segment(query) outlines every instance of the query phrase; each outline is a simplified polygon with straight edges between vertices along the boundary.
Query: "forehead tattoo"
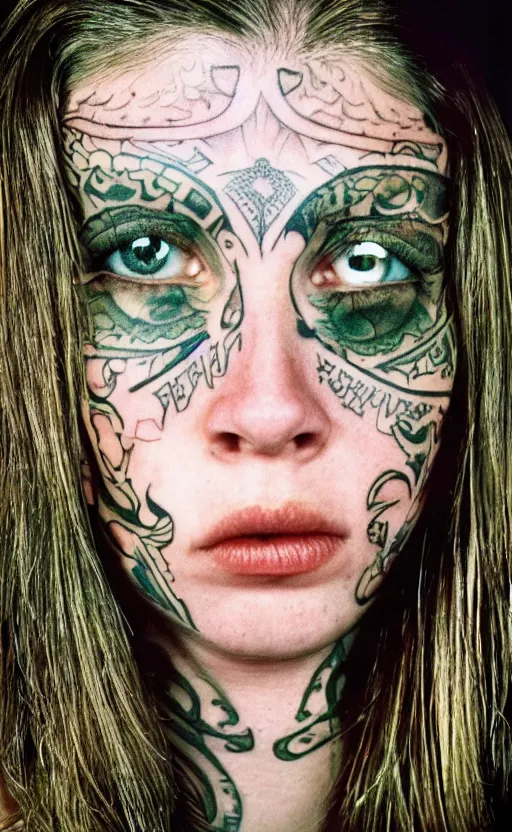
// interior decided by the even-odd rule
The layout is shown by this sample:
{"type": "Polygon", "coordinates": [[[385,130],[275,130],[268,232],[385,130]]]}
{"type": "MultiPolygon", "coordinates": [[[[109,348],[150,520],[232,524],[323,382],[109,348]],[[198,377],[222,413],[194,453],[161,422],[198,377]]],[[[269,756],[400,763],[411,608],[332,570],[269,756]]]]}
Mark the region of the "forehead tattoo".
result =
{"type": "Polygon", "coordinates": [[[165,194],[179,197],[188,186],[188,193],[181,199],[202,223],[212,225],[219,213],[218,195],[235,204],[250,227],[260,246],[277,217],[286,222],[308,193],[351,168],[376,165],[413,166],[443,173],[446,163],[445,143],[427,127],[419,110],[386,94],[350,67],[312,60],[297,67],[277,67],[257,82],[238,66],[209,64],[184,58],[157,63],[144,73],[126,72],[122,78],[92,82],[71,95],[65,121],[74,168],[91,172],[86,181],[80,176],[83,190],[93,201],[102,195],[119,203],[124,199],[154,200],[165,194]],[[263,137],[265,141],[265,156],[257,153],[263,137]],[[185,186],[184,173],[193,177],[185,186]],[[233,162],[226,171],[226,159],[233,162]]]}
{"type": "Polygon", "coordinates": [[[279,67],[257,81],[236,66],[217,66],[198,61],[191,62],[185,59],[159,62],[142,74],[134,71],[124,73],[121,80],[108,83],[96,80],[80,88],[70,97],[66,119],[69,124],[92,135],[99,135],[105,138],[131,138],[135,127],[138,137],[154,141],[193,138],[207,138],[241,125],[255,110],[259,98],[263,97],[279,121],[298,133],[339,145],[383,152],[391,151],[395,141],[422,142],[442,150],[440,138],[427,127],[418,109],[387,94],[351,67],[313,60],[297,68],[279,67]]]}

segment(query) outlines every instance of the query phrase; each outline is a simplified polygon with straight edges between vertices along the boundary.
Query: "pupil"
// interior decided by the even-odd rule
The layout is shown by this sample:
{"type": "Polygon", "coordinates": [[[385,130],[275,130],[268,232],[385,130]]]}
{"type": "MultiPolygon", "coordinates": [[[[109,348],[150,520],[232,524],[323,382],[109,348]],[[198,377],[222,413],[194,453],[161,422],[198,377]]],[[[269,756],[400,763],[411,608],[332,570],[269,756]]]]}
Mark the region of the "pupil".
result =
{"type": "Polygon", "coordinates": [[[161,249],[161,240],[156,237],[150,237],[145,239],[143,245],[141,241],[137,241],[133,244],[132,248],[134,255],[141,261],[147,265],[152,261],[161,249]]]}
{"type": "Polygon", "coordinates": [[[352,255],[349,259],[349,267],[355,270],[364,272],[373,270],[377,263],[377,259],[374,255],[363,254],[359,255],[352,255]]]}

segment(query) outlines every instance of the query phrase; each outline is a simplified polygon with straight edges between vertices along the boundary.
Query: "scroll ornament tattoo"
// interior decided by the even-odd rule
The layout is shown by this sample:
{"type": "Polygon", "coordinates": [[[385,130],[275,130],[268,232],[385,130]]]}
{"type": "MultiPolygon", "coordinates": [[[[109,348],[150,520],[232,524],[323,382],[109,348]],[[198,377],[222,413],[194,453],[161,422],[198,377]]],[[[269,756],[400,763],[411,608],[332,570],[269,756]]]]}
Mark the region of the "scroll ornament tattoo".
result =
{"type": "Polygon", "coordinates": [[[287,103],[294,111],[314,123],[341,131],[350,130],[355,133],[388,138],[394,134],[403,135],[403,131],[418,133],[426,129],[417,108],[403,104],[398,111],[395,98],[380,91],[378,106],[374,99],[374,88],[370,81],[347,65],[321,60],[309,60],[298,69],[282,68],[278,70],[279,88],[287,103]]]}
{"type": "Polygon", "coordinates": [[[338,707],[345,679],[345,666],[347,655],[344,641],[340,640],[335,645],[331,652],[315,671],[307,687],[296,714],[296,721],[301,725],[298,729],[274,743],[273,750],[276,757],[284,761],[294,761],[307,755],[338,737],[341,729],[338,713],[338,707]]]}
{"type": "Polygon", "coordinates": [[[125,72],[123,86],[110,86],[103,94],[95,82],[82,85],[70,98],[66,115],[67,126],[111,140],[129,139],[135,134],[152,143],[220,136],[238,128],[254,113],[260,101],[264,100],[277,119],[296,133],[305,135],[322,143],[385,153],[391,151],[394,143],[405,139],[429,147],[433,159],[444,150],[438,136],[426,125],[422,114],[418,109],[385,93],[355,67],[347,63],[315,60],[269,69],[268,75],[255,82],[254,74],[242,66],[209,64],[201,59],[191,63],[189,55],[183,62],[174,54],[169,62],[159,61],[144,71],[125,72]]]}
{"type": "Polygon", "coordinates": [[[240,832],[243,814],[242,798],[233,780],[215,753],[215,746],[222,745],[225,750],[236,754],[251,751],[254,747],[254,737],[250,728],[240,731],[238,714],[232,705],[214,684],[202,679],[196,679],[194,687],[186,676],[174,669],[170,681],[168,701],[170,716],[170,728],[174,742],[183,752],[192,767],[198,784],[205,819],[213,832],[240,832]],[[210,716],[209,721],[202,715],[206,705],[210,716]]]}
{"type": "Polygon", "coordinates": [[[99,125],[106,127],[117,122],[127,127],[134,125],[147,129],[154,129],[165,125],[194,126],[219,117],[231,107],[238,87],[240,71],[238,65],[208,65],[201,61],[192,61],[188,58],[180,62],[174,55],[168,67],[165,61],[158,61],[153,69],[148,68],[144,76],[144,89],[140,88],[141,74],[140,69],[125,73],[124,83],[104,96],[98,90],[96,84],[81,90],[79,95],[71,100],[68,112],[68,119],[80,118],[82,126],[99,125]]]}
{"type": "MultiPolygon", "coordinates": [[[[248,728],[240,730],[238,713],[219,688],[212,682],[192,672],[174,667],[171,672],[166,700],[168,708],[168,724],[174,743],[183,753],[192,769],[204,818],[214,832],[240,832],[243,818],[243,800],[234,780],[218,757],[220,749],[235,754],[250,752],[254,747],[254,733],[248,728]]],[[[284,763],[300,759],[338,737],[341,729],[337,712],[345,677],[344,673],[347,654],[345,640],[340,640],[314,672],[301,700],[296,716],[297,728],[274,743],[273,754],[284,763]]]]}

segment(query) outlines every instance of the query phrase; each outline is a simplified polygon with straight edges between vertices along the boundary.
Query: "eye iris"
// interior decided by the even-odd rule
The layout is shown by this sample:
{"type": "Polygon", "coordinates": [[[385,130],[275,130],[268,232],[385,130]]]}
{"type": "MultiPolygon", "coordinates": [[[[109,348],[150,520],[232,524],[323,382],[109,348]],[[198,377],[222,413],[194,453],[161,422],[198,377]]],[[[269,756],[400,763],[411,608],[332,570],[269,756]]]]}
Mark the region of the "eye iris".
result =
{"type": "Polygon", "coordinates": [[[132,271],[144,274],[151,274],[160,270],[164,264],[170,252],[170,247],[166,242],[154,236],[137,239],[120,250],[122,260],[125,266],[132,271]]]}
{"type": "Polygon", "coordinates": [[[378,259],[375,255],[363,254],[352,254],[348,260],[349,267],[356,271],[368,272],[373,270],[378,263],[378,259]]]}
{"type": "Polygon", "coordinates": [[[161,251],[163,247],[162,241],[154,237],[150,237],[135,241],[132,246],[134,255],[148,265],[153,258],[161,259],[161,251]]]}
{"type": "Polygon", "coordinates": [[[351,270],[354,275],[367,274],[366,280],[378,281],[383,278],[387,272],[389,265],[389,252],[379,244],[372,241],[364,241],[354,246],[347,254],[347,263],[349,270],[348,278],[351,270]]]}

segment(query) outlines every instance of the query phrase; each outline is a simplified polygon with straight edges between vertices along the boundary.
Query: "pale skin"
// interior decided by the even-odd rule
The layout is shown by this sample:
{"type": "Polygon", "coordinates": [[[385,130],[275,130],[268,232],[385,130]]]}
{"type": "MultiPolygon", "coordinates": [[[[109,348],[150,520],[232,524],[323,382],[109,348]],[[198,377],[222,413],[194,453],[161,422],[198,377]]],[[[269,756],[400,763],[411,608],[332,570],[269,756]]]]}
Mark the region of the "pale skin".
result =
{"type": "Polygon", "coordinates": [[[318,828],[341,753],[335,709],[342,688],[344,659],[353,631],[416,519],[448,406],[455,360],[453,329],[443,295],[442,252],[447,233],[445,144],[412,105],[381,91],[361,69],[342,57],[336,62],[263,56],[211,40],[192,38],[141,67],[93,77],[71,91],[64,123],[67,170],[83,207],[82,239],[91,267],[81,276],[93,320],[85,355],[90,398],[82,410],[101,478],[85,480],[86,493],[141,596],[164,611],[179,637],[180,652],[155,635],[170,653],[178,672],[168,694],[177,716],[177,738],[205,782],[205,813],[213,830],[245,832],[304,832],[318,828]],[[334,558],[312,573],[277,578],[227,575],[198,552],[199,541],[224,515],[248,506],[275,508],[294,502],[339,519],[340,543],[334,558]],[[193,662],[205,667],[223,693],[203,681],[193,662]]]}

